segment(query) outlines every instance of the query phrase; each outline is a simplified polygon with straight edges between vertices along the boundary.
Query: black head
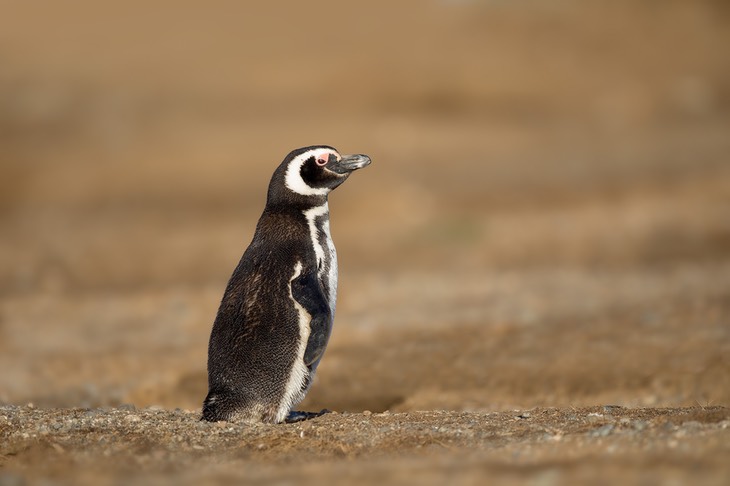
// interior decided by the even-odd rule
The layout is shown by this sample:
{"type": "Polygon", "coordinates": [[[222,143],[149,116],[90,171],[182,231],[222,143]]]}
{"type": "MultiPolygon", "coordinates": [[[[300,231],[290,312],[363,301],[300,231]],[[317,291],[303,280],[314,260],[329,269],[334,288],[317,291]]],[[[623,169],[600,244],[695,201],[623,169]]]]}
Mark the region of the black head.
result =
{"type": "Polygon", "coordinates": [[[353,171],[364,167],[372,163],[367,155],[340,155],[337,150],[329,146],[319,145],[296,149],[288,154],[273,175],[269,188],[269,203],[288,201],[307,202],[315,203],[326,198],[329,193],[345,181],[353,171]]]}

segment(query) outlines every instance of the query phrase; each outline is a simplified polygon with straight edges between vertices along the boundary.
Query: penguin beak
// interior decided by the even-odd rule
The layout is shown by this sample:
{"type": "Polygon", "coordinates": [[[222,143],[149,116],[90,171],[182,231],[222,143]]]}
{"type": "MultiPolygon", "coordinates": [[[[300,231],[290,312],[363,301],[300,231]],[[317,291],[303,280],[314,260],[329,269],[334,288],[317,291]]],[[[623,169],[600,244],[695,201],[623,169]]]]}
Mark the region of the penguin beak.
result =
{"type": "Polygon", "coordinates": [[[348,173],[367,166],[371,163],[371,159],[367,155],[359,154],[352,155],[343,155],[340,160],[335,162],[332,166],[331,169],[336,172],[342,174],[348,173]]]}

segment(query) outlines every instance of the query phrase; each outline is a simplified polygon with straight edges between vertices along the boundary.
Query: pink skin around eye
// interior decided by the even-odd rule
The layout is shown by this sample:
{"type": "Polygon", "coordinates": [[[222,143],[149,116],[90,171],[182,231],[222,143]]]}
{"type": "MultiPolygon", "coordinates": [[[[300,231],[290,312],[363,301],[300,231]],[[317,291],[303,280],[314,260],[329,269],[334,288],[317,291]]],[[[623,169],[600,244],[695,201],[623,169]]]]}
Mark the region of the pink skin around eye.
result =
{"type": "Polygon", "coordinates": [[[320,154],[316,157],[316,161],[317,165],[321,166],[325,166],[329,161],[329,157],[333,155],[339,160],[340,157],[335,153],[331,152],[325,152],[320,154]]]}

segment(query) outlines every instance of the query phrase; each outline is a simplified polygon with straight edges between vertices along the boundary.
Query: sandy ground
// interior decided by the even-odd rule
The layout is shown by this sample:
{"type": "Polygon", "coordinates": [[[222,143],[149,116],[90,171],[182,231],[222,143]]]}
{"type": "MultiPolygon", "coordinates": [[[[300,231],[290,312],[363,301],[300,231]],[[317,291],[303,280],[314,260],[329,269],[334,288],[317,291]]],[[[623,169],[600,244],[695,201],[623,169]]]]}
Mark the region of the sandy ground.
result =
{"type": "Polygon", "coordinates": [[[0,22],[0,422],[0,483],[232,482],[278,483],[327,481],[480,484],[491,482],[545,484],[575,482],[728,484],[730,436],[730,62],[721,46],[730,45],[730,14],[724,2],[667,2],[663,4],[559,2],[375,2],[356,11],[331,1],[260,6],[254,11],[233,2],[72,2],[19,2],[4,7],[0,22]],[[340,260],[340,287],[335,332],[303,409],[337,411],[305,423],[273,426],[198,422],[206,385],[206,343],[227,278],[251,238],[271,172],[290,149],[316,143],[332,144],[344,152],[368,152],[374,162],[331,195],[332,229],[340,260]]]}
{"type": "MultiPolygon", "coordinates": [[[[327,478],[355,484],[368,484],[385,480],[409,484],[483,484],[484,480],[546,484],[595,481],[600,484],[633,483],[725,484],[730,443],[730,413],[723,407],[684,409],[627,409],[615,406],[587,408],[533,409],[529,411],[481,412],[335,413],[297,424],[252,426],[221,422],[213,424],[200,421],[197,413],[151,409],[59,409],[44,411],[22,407],[0,407],[0,430],[13,429],[2,451],[11,470],[33,462],[35,466],[18,469],[28,478],[62,477],[75,470],[73,482],[93,483],[116,476],[130,482],[172,481],[187,484],[241,480],[253,483],[316,484],[327,478]]],[[[16,471],[4,476],[9,485],[18,478],[16,471]]]]}

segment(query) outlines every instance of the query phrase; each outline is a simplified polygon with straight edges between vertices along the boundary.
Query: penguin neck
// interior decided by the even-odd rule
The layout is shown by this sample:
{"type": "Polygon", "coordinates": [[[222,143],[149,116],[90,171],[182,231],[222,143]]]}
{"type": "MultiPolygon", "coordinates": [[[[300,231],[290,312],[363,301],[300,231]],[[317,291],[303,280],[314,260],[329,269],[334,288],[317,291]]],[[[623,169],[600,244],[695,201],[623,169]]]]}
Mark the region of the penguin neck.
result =
{"type": "Polygon", "coordinates": [[[296,221],[303,225],[310,236],[313,245],[317,247],[319,236],[323,233],[329,236],[329,209],[327,197],[318,197],[316,201],[310,201],[306,204],[290,200],[285,202],[268,201],[262,216],[262,221],[265,219],[270,225],[272,221],[287,221],[291,222],[296,221]]]}
{"type": "Polygon", "coordinates": [[[266,205],[266,209],[272,212],[289,212],[291,211],[304,212],[316,207],[327,206],[328,202],[328,195],[305,196],[289,192],[282,197],[277,193],[270,192],[267,199],[266,205]]]}
{"type": "Polygon", "coordinates": [[[310,226],[314,226],[316,229],[320,229],[324,222],[329,222],[329,211],[328,202],[325,200],[322,204],[302,209],[302,213],[307,220],[310,226]]]}
{"type": "MultiPolygon", "coordinates": [[[[324,200],[324,203],[317,206],[306,208],[301,211],[307,222],[313,246],[316,248],[321,245],[319,236],[324,235],[329,239],[329,211],[328,202],[324,200]]],[[[321,257],[319,253],[317,257],[321,257]]]]}

